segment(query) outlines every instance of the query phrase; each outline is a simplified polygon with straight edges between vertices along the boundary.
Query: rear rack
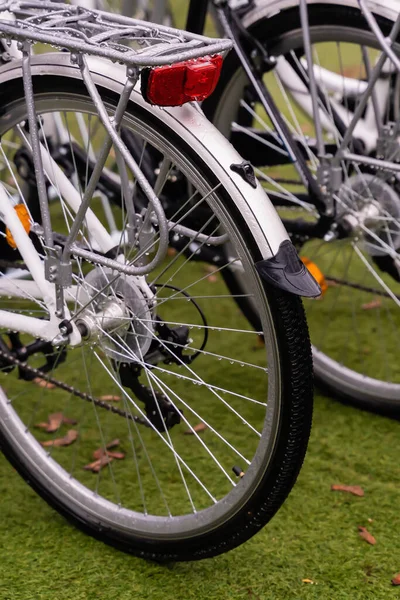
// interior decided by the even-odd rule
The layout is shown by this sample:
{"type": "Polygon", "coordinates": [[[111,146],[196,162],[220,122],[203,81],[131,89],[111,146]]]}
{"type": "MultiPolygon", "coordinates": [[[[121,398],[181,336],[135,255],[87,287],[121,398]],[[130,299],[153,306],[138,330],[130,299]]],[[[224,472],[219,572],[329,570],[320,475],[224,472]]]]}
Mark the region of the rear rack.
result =
{"type": "Polygon", "coordinates": [[[210,38],[172,28],[97,10],[84,8],[74,5],[38,0],[22,1],[10,0],[0,1],[0,13],[6,11],[12,14],[0,19],[0,37],[23,42],[48,44],[57,49],[101,57],[132,67],[150,67],[166,65],[197,58],[207,55],[226,53],[232,46],[231,40],[210,38]]]}

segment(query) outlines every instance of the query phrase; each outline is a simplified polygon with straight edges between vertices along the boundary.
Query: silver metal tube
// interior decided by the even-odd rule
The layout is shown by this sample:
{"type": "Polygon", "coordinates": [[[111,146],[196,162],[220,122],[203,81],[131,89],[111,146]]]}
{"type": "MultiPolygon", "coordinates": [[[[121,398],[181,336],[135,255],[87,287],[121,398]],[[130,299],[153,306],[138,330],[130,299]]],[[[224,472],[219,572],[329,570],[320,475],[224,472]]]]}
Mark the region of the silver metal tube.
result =
{"type": "MultiPolygon", "coordinates": [[[[75,241],[83,222],[94,192],[96,188],[113,143],[111,136],[109,134],[101,150],[81,202],[79,209],[73,222],[66,242],[63,251],[62,260],[66,261],[68,257],[72,243],[75,241]]],[[[132,77],[128,77],[118,103],[115,113],[113,127],[117,130],[121,122],[126,109],[127,104],[136,82],[138,75],[137,73],[132,77]]]]}
{"type": "Polygon", "coordinates": [[[28,119],[29,129],[32,148],[32,157],[34,166],[41,217],[45,243],[48,248],[54,248],[53,236],[48,204],[47,192],[41,155],[37,119],[37,115],[35,109],[32,80],[30,65],[30,47],[26,41],[23,48],[22,68],[24,89],[28,119]]]}
{"type": "MultiPolygon", "coordinates": [[[[115,146],[118,150],[135,177],[142,190],[148,198],[149,202],[157,217],[157,222],[159,229],[159,245],[155,257],[145,266],[136,267],[137,272],[131,274],[144,274],[148,273],[156,267],[165,257],[168,247],[168,227],[166,217],[161,203],[149,183],[131,154],[111,123],[96,87],[93,82],[85,57],[83,55],[81,68],[82,76],[88,91],[98,111],[99,117],[111,138],[115,146]]],[[[130,268],[135,270],[135,266],[130,268]]]]}
{"type": "Polygon", "coordinates": [[[309,25],[308,14],[307,0],[300,0],[300,18],[307,65],[307,72],[309,80],[311,98],[316,138],[316,143],[319,157],[325,155],[325,147],[323,139],[323,134],[320,116],[317,87],[315,78],[314,67],[311,44],[309,25]]]}
{"type": "Polygon", "coordinates": [[[389,170],[395,172],[400,172],[400,163],[396,163],[391,161],[382,160],[355,154],[346,152],[341,154],[341,160],[349,160],[360,164],[364,164],[372,166],[379,168],[383,170],[389,170]]]}
{"type": "MultiPolygon", "coordinates": [[[[385,38],[374,17],[372,13],[366,4],[364,0],[358,0],[360,8],[372,31],[376,37],[383,51],[390,59],[396,67],[400,74],[400,61],[391,48],[388,42],[388,38],[385,38]]],[[[395,39],[390,36],[389,41],[392,43],[395,39]]],[[[400,19],[400,12],[395,23],[396,24],[400,19]]]]}
{"type": "Polygon", "coordinates": [[[156,66],[167,65],[212,54],[226,52],[233,46],[229,39],[222,40],[199,35],[160,25],[156,28],[150,23],[111,13],[95,10],[84,10],[80,6],[64,5],[68,13],[68,23],[62,12],[63,5],[45,1],[17,2],[10,0],[2,5],[2,10],[8,10],[22,18],[36,14],[42,18],[44,24],[31,26],[26,19],[22,28],[19,23],[0,19],[0,35],[16,40],[47,43],[54,46],[66,48],[73,52],[83,53],[102,57],[131,66],[156,66]],[[71,14],[77,17],[74,22],[77,29],[84,28],[85,34],[84,38],[68,33],[68,25],[70,25],[71,14]],[[133,48],[126,45],[130,37],[136,42],[141,40],[146,43],[133,48]],[[46,18],[55,12],[57,7],[57,20],[53,19],[49,27],[46,18]],[[116,25],[122,25],[118,30],[116,25]]]}
{"type": "MultiPolygon", "coordinates": [[[[382,71],[383,66],[387,58],[385,53],[382,53],[379,58],[373,70],[367,87],[363,94],[355,111],[352,119],[346,130],[345,134],[338,150],[333,160],[333,166],[337,166],[340,164],[341,154],[348,145],[351,140],[355,127],[361,117],[377,81],[382,71]]],[[[392,41],[397,38],[397,36],[400,30],[400,14],[393,26],[389,37],[392,41]]]]}
{"type": "MultiPolygon", "coordinates": [[[[375,87],[372,91],[371,96],[372,102],[378,134],[380,134],[382,130],[382,118],[379,110],[379,106],[375,87]]],[[[371,73],[371,66],[367,50],[364,45],[361,48],[363,60],[365,67],[366,72],[367,80],[369,80],[371,73]]]]}

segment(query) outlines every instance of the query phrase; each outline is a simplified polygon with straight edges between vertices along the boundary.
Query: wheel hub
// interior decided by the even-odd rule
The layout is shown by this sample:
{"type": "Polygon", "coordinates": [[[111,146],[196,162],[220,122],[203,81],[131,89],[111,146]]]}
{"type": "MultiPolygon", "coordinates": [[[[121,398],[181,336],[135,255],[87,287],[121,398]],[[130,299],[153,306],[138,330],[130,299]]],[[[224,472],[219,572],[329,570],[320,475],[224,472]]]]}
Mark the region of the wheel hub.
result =
{"type": "Polygon", "coordinates": [[[122,361],[127,363],[140,361],[149,349],[154,335],[152,307],[154,296],[143,277],[138,277],[118,275],[112,269],[95,268],[86,276],[78,295],[79,305],[89,305],[79,315],[76,323],[84,340],[96,341],[101,343],[102,349],[106,354],[115,360],[122,361]]]}
{"type": "Polygon", "coordinates": [[[400,197],[392,186],[375,175],[367,174],[361,174],[349,178],[339,192],[339,201],[337,205],[338,220],[342,222],[350,234],[360,237],[364,240],[365,250],[372,256],[384,256],[388,254],[385,245],[396,250],[400,248],[400,197]],[[371,233],[366,232],[367,228],[371,233]]]}

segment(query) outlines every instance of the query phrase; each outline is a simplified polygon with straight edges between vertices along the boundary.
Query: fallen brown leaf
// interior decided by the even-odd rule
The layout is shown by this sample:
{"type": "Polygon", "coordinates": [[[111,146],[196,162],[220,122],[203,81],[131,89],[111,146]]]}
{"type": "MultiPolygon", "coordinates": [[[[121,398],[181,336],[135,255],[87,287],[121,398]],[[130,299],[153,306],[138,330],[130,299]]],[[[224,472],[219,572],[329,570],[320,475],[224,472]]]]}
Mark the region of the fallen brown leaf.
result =
{"type": "Polygon", "coordinates": [[[44,379],[39,377],[35,377],[32,381],[37,385],[42,388],[50,389],[54,389],[56,387],[55,384],[52,383],[44,379]]]}
{"type": "Polygon", "coordinates": [[[263,335],[258,335],[256,339],[256,342],[252,349],[254,350],[258,350],[266,348],[265,347],[265,340],[263,335]]]}
{"type": "Polygon", "coordinates": [[[369,518],[367,519],[369,523],[373,523],[373,519],[369,518]]]}
{"type": "Polygon", "coordinates": [[[306,578],[307,579],[302,579],[302,582],[305,583],[314,584],[314,581],[310,579],[306,578]]]}
{"type": "Polygon", "coordinates": [[[176,249],[172,247],[168,247],[167,254],[167,256],[172,257],[176,255],[177,254],[177,250],[176,249]]]}
{"type": "Polygon", "coordinates": [[[200,423],[196,425],[191,429],[186,430],[185,429],[184,434],[189,435],[194,435],[194,433],[200,433],[206,430],[208,426],[203,423],[200,423]]]}
{"type": "Polygon", "coordinates": [[[360,526],[358,526],[359,535],[368,543],[372,545],[376,545],[376,540],[372,534],[364,527],[360,526]]]}
{"type": "Polygon", "coordinates": [[[381,307],[382,303],[383,302],[379,299],[375,299],[367,303],[362,304],[361,308],[364,310],[370,310],[381,307]]]}
{"type": "Polygon", "coordinates": [[[210,274],[207,276],[207,280],[211,282],[212,283],[214,283],[218,281],[218,273],[219,273],[215,266],[211,265],[205,265],[204,268],[205,272],[210,274]]]}
{"type": "Polygon", "coordinates": [[[70,429],[64,437],[52,440],[48,440],[46,441],[40,442],[42,446],[47,447],[51,447],[55,446],[56,447],[67,446],[71,444],[76,440],[78,436],[78,432],[76,430],[70,429]]]}
{"type": "Polygon", "coordinates": [[[400,584],[400,572],[393,577],[391,581],[392,585],[397,586],[399,586],[400,584]]]}
{"type": "Polygon", "coordinates": [[[84,466],[83,469],[91,471],[94,473],[98,473],[101,469],[110,463],[113,459],[107,455],[103,455],[102,457],[95,461],[84,466]]]}
{"type": "Polygon", "coordinates": [[[117,402],[121,400],[121,397],[116,395],[106,395],[98,397],[100,398],[98,399],[102,401],[113,402],[117,402]]]}
{"type": "Polygon", "coordinates": [[[35,427],[41,429],[47,429],[48,425],[49,425],[48,422],[43,422],[35,424],[35,427]]]}
{"type": "Polygon", "coordinates": [[[114,459],[121,460],[125,458],[125,453],[121,452],[116,452],[106,451],[107,455],[112,458],[114,459]]]}
{"type": "Polygon", "coordinates": [[[352,486],[336,484],[332,484],[331,487],[331,491],[338,491],[347,492],[352,494],[356,496],[363,497],[364,495],[364,490],[359,486],[352,486]]]}
{"type": "Polygon", "coordinates": [[[205,264],[204,267],[204,271],[208,273],[212,274],[216,272],[216,267],[213,265],[209,264],[205,264]]]}
{"type": "Polygon", "coordinates": [[[114,439],[106,445],[105,449],[101,447],[94,451],[93,453],[93,457],[97,460],[101,458],[109,449],[116,447],[120,444],[120,440],[118,439],[114,439]]]}
{"type": "Polygon", "coordinates": [[[62,412],[59,412],[48,415],[48,423],[42,422],[37,424],[36,427],[44,430],[49,433],[54,433],[60,428],[62,424],[75,425],[77,421],[64,416],[62,412]]]}

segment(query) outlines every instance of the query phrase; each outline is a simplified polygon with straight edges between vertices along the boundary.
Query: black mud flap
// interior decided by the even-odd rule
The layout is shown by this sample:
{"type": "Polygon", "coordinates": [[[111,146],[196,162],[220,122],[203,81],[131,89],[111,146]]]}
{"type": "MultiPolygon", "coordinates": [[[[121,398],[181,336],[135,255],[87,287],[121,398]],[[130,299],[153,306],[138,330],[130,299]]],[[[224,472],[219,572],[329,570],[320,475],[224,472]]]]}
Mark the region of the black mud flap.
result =
{"type": "Polygon", "coordinates": [[[274,257],[260,261],[255,264],[258,272],[263,280],[267,283],[293,294],[306,297],[318,297],[321,293],[321,289],[319,285],[300,259],[295,248],[290,240],[285,240],[280,245],[278,252],[274,257]]]}

